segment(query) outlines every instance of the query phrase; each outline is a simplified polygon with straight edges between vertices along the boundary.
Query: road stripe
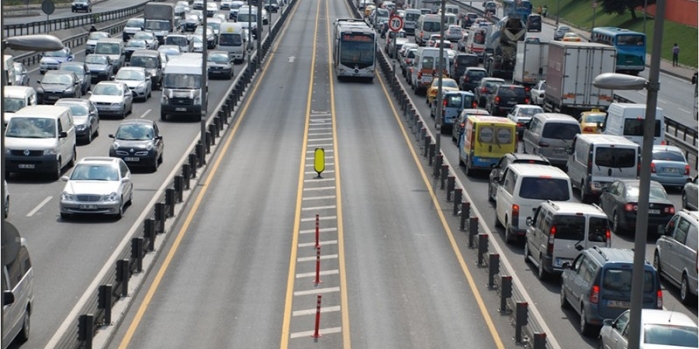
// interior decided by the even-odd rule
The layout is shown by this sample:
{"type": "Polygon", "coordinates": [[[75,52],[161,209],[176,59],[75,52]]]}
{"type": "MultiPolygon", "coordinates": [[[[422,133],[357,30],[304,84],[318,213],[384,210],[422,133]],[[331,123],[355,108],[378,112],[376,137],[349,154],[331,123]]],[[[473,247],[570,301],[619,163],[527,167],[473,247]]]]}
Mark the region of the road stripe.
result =
{"type": "MultiPolygon", "coordinates": [[[[321,228],[319,229],[319,233],[328,232],[334,232],[338,230],[337,228],[333,227],[329,228],[321,228]]],[[[300,230],[299,233],[301,234],[305,234],[314,233],[315,231],[315,229],[309,229],[305,230],[300,230]]]]}
{"type": "MultiPolygon", "coordinates": [[[[292,333],[290,337],[293,339],[294,338],[311,337],[314,333],[314,331],[305,331],[303,332],[298,332],[292,333]]],[[[333,327],[335,328],[320,329],[319,332],[320,335],[324,335],[337,333],[341,332],[341,328],[339,327],[333,327]]]]}
{"type": "Polygon", "coordinates": [[[308,197],[304,197],[303,199],[304,201],[311,200],[318,200],[331,199],[337,197],[334,195],[328,195],[330,196],[326,196],[308,197]]]}
{"type": "MultiPolygon", "coordinates": [[[[325,241],[321,240],[319,242],[321,246],[330,245],[334,245],[338,243],[338,241],[336,240],[327,240],[325,241]]],[[[315,242],[311,242],[307,243],[300,243],[299,242],[298,247],[315,247],[315,242]]]]}
{"type": "MultiPolygon", "coordinates": [[[[320,221],[327,220],[333,220],[337,218],[337,216],[319,216],[318,218],[320,221]]],[[[305,218],[301,219],[302,222],[309,221],[313,221],[317,218],[314,217],[308,217],[310,218],[305,218]]]]}
{"type": "Polygon", "coordinates": [[[140,117],[140,118],[144,118],[144,117],[153,110],[149,109],[145,111],[140,117]]]}
{"type": "MultiPolygon", "coordinates": [[[[315,315],[317,311],[318,310],[314,308],[312,309],[294,311],[291,316],[300,316],[315,315]]],[[[340,311],[341,307],[339,306],[332,306],[328,307],[321,307],[321,313],[325,313],[334,312],[340,311]]]]}
{"type": "Polygon", "coordinates": [[[25,216],[27,217],[31,217],[36,213],[46,204],[53,198],[53,196],[49,196],[46,198],[40,203],[32,210],[25,216]]]}
{"type": "Polygon", "coordinates": [[[331,209],[335,209],[336,207],[336,205],[329,205],[327,206],[322,206],[308,207],[302,208],[302,211],[311,211],[316,210],[331,209]]]}
{"type": "MultiPolygon", "coordinates": [[[[303,262],[314,261],[318,258],[314,256],[312,257],[302,257],[297,259],[297,262],[303,262]]],[[[329,259],[337,259],[339,255],[335,254],[331,254],[333,255],[323,255],[319,258],[322,260],[329,259]]]]}
{"type": "Polygon", "coordinates": [[[331,287],[329,288],[323,288],[307,290],[294,292],[293,293],[294,296],[315,295],[320,294],[331,293],[340,292],[340,287],[331,287]]]}
{"type": "MultiPolygon", "coordinates": [[[[297,280],[298,279],[303,278],[308,278],[315,277],[316,273],[314,272],[310,272],[308,273],[300,273],[296,275],[297,280]]],[[[320,271],[319,276],[328,275],[335,275],[339,274],[339,270],[335,269],[333,270],[320,271]]]]}

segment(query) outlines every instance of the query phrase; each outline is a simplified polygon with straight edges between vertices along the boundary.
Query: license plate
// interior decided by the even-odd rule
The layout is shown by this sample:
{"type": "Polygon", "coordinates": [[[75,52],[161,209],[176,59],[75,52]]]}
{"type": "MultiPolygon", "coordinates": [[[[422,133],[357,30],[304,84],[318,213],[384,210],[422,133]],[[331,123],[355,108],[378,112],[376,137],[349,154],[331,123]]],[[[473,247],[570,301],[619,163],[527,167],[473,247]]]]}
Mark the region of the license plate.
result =
{"type": "Polygon", "coordinates": [[[178,107],[174,109],[177,111],[186,111],[186,108],[182,107],[178,107]]]}
{"type": "Polygon", "coordinates": [[[630,306],[630,302],[624,301],[617,301],[611,300],[607,301],[607,307],[625,308],[629,308],[630,306]]]}
{"type": "Polygon", "coordinates": [[[35,168],[35,164],[20,164],[17,166],[21,169],[33,169],[35,168]]]}
{"type": "Polygon", "coordinates": [[[58,98],[58,96],[54,96],[51,95],[46,97],[49,99],[52,100],[57,100],[58,98]]]}
{"type": "Polygon", "coordinates": [[[136,157],[125,157],[124,160],[127,161],[132,162],[136,162],[140,161],[140,158],[136,157]]]}
{"type": "Polygon", "coordinates": [[[664,168],[663,171],[665,173],[679,173],[679,169],[675,168],[664,168]]]}
{"type": "Polygon", "coordinates": [[[507,104],[509,105],[513,105],[517,104],[517,101],[508,101],[507,104]]]}
{"type": "Polygon", "coordinates": [[[563,155],[565,153],[564,149],[554,149],[553,152],[554,155],[563,155]]]}
{"type": "Polygon", "coordinates": [[[92,205],[82,204],[78,206],[80,207],[78,208],[85,210],[93,210],[97,209],[97,207],[96,205],[92,205]]]}
{"type": "Polygon", "coordinates": [[[654,215],[660,214],[660,210],[658,209],[650,209],[649,208],[648,213],[654,215]]]}

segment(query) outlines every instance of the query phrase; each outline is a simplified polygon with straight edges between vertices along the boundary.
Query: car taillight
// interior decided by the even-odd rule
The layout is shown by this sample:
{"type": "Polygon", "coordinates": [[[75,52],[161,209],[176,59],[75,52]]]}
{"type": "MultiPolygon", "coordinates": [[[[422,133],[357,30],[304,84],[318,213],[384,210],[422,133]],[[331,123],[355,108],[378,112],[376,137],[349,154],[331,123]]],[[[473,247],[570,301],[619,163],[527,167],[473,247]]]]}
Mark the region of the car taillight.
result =
{"type": "Polygon", "coordinates": [[[557,230],[555,225],[550,228],[549,239],[548,237],[547,253],[548,255],[552,255],[553,253],[554,242],[556,231],[557,230]]]}
{"type": "Polygon", "coordinates": [[[509,224],[513,224],[518,225],[519,212],[520,208],[519,205],[513,204],[512,205],[512,216],[511,223],[509,224]]]}
{"type": "Polygon", "coordinates": [[[462,130],[465,126],[465,123],[460,123],[460,127],[462,130]]]}
{"type": "Polygon", "coordinates": [[[445,100],[447,99],[443,100],[443,108],[446,108],[447,106],[447,100],[445,100]]]}
{"type": "Polygon", "coordinates": [[[478,107],[478,103],[474,101],[473,103],[472,101],[472,106],[473,108],[477,108],[478,107]]]}
{"type": "Polygon", "coordinates": [[[589,133],[596,131],[591,127],[587,126],[583,128],[583,132],[591,132],[589,133]]]}
{"type": "Polygon", "coordinates": [[[651,163],[651,171],[652,173],[656,173],[656,171],[655,164],[653,163],[651,163]]]}
{"type": "Polygon", "coordinates": [[[545,142],[539,142],[539,146],[542,147],[549,147],[549,144],[545,142]]]}
{"type": "Polygon", "coordinates": [[[685,165],[685,170],[684,174],[686,175],[690,175],[690,167],[689,165],[685,165]]]}
{"type": "Polygon", "coordinates": [[[624,205],[624,210],[628,212],[635,211],[639,210],[638,209],[638,206],[634,204],[628,203],[624,205]]]}
{"type": "Polygon", "coordinates": [[[487,89],[484,87],[482,88],[481,89],[481,93],[487,93],[487,89]]]}
{"type": "Polygon", "coordinates": [[[525,91],[528,92],[531,90],[531,87],[525,87],[525,91]]]}
{"type": "Polygon", "coordinates": [[[517,122],[517,127],[523,127],[524,126],[523,123],[519,122],[517,122]]]}
{"type": "Polygon", "coordinates": [[[605,233],[606,241],[606,245],[607,247],[611,247],[611,233],[609,229],[606,229],[605,233]]]}
{"type": "Polygon", "coordinates": [[[593,285],[592,288],[589,299],[591,303],[596,304],[598,303],[599,299],[599,295],[600,287],[597,285],[593,285]]]}
{"type": "Polygon", "coordinates": [[[466,82],[470,81],[470,79],[467,75],[466,77],[465,75],[464,80],[466,82]]]}
{"type": "Polygon", "coordinates": [[[657,290],[657,297],[656,308],[658,309],[662,309],[663,307],[663,294],[661,289],[657,290]]]}
{"type": "Polygon", "coordinates": [[[525,98],[525,104],[530,104],[530,99],[529,98],[525,98]]]}
{"type": "Polygon", "coordinates": [[[500,102],[500,98],[501,97],[497,96],[494,98],[494,102],[497,104],[501,103],[500,102]]]}
{"type": "Polygon", "coordinates": [[[417,78],[420,79],[421,79],[422,75],[422,72],[421,71],[417,73],[417,78]]]}
{"type": "Polygon", "coordinates": [[[664,210],[663,210],[665,214],[673,214],[675,213],[675,209],[674,206],[669,206],[665,207],[664,210]]]}

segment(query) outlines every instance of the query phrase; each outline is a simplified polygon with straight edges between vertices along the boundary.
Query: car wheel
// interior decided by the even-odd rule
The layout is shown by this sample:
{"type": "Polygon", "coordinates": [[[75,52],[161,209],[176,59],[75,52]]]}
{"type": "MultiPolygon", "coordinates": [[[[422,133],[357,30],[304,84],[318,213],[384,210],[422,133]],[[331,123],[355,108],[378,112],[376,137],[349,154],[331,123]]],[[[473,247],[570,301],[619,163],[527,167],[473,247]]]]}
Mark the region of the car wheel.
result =
{"type": "Polygon", "coordinates": [[[490,183],[489,182],[488,193],[488,200],[491,202],[495,202],[495,199],[492,187],[490,183]]]}
{"type": "Polygon", "coordinates": [[[539,259],[540,257],[539,261],[537,275],[538,279],[542,281],[546,279],[547,273],[545,269],[543,264],[544,260],[542,256],[540,254],[539,259]]]}
{"type": "Polygon", "coordinates": [[[146,99],[147,101],[150,97],[151,99],[152,90],[149,90],[147,95],[146,99]]]}
{"type": "Polygon", "coordinates": [[[613,234],[621,234],[622,232],[622,230],[620,226],[619,225],[619,218],[617,213],[616,210],[613,214],[612,222],[612,226],[611,226],[613,234]]]}
{"type": "Polygon", "coordinates": [[[60,216],[62,220],[66,221],[70,219],[71,217],[71,215],[67,213],[60,213],[60,216]]]}
{"type": "Polygon", "coordinates": [[[119,209],[117,213],[115,214],[115,218],[118,220],[122,218],[124,213],[124,211],[125,203],[121,202],[120,201],[119,209]]]}
{"type": "Polygon", "coordinates": [[[465,173],[467,176],[471,176],[472,174],[471,167],[471,163],[470,159],[466,159],[468,160],[465,163],[465,173]]]}
{"type": "Polygon", "coordinates": [[[587,322],[586,319],[586,314],[585,309],[583,304],[581,304],[580,319],[580,333],[584,335],[585,336],[589,336],[591,333],[592,329],[592,325],[587,322]]]}
{"type": "Polygon", "coordinates": [[[657,250],[654,254],[653,262],[653,266],[656,270],[658,274],[658,275],[662,277],[660,260],[657,250]]]}
{"type": "Polygon", "coordinates": [[[161,115],[160,117],[161,121],[166,121],[166,113],[162,112],[161,111],[161,115]]]}
{"type": "Polygon", "coordinates": [[[121,114],[121,119],[125,119],[126,117],[127,111],[124,105],[124,109],[123,107],[121,114]]]}
{"type": "Polygon", "coordinates": [[[691,295],[691,293],[689,289],[689,286],[686,273],[683,273],[680,288],[680,299],[682,303],[686,305],[690,303],[691,295]]]}
{"type": "Polygon", "coordinates": [[[29,309],[25,309],[25,311],[23,317],[23,324],[22,328],[17,337],[21,342],[25,342],[29,340],[30,331],[31,327],[30,314],[31,316],[29,309]]]}
{"type": "Polygon", "coordinates": [[[497,228],[502,228],[503,226],[500,222],[497,216],[497,212],[496,211],[494,225],[497,228]]]}
{"type": "Polygon", "coordinates": [[[73,148],[72,157],[68,164],[68,167],[73,167],[75,164],[77,157],[77,151],[75,145],[73,148]]]}
{"type": "Polygon", "coordinates": [[[682,195],[682,208],[687,209],[688,209],[688,201],[686,193],[683,192],[682,195]]]}
{"type": "Polygon", "coordinates": [[[59,180],[61,176],[61,169],[62,169],[61,165],[62,159],[59,158],[56,164],[55,172],[53,174],[53,179],[55,180],[59,180]]]}
{"type": "Polygon", "coordinates": [[[570,307],[570,305],[565,295],[565,290],[563,285],[561,285],[560,297],[560,307],[564,309],[569,309],[570,307]]]}
{"type": "Polygon", "coordinates": [[[157,172],[158,166],[159,163],[157,158],[154,158],[152,163],[151,168],[152,172],[157,172]]]}
{"type": "Polygon", "coordinates": [[[589,199],[590,199],[588,195],[586,195],[585,185],[584,181],[581,181],[580,186],[580,199],[582,203],[588,203],[589,199]]]}
{"type": "Polygon", "coordinates": [[[87,139],[86,141],[88,145],[89,144],[92,143],[92,139],[93,133],[91,126],[88,130],[87,139]]]}
{"type": "Polygon", "coordinates": [[[524,256],[524,259],[525,265],[528,261],[529,263],[529,257],[530,255],[528,246],[528,242],[525,237],[523,256],[524,256]]]}

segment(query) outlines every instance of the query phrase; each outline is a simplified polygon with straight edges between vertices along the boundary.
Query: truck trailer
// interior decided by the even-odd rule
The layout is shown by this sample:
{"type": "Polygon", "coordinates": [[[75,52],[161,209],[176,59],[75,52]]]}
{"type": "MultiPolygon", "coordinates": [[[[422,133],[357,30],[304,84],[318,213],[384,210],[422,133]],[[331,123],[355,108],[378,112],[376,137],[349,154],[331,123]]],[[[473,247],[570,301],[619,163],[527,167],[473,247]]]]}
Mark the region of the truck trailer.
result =
{"type": "Polygon", "coordinates": [[[516,64],[514,68],[513,83],[522,85],[529,89],[538,82],[546,79],[547,66],[549,50],[549,46],[548,42],[525,42],[517,42],[516,64]]]}

